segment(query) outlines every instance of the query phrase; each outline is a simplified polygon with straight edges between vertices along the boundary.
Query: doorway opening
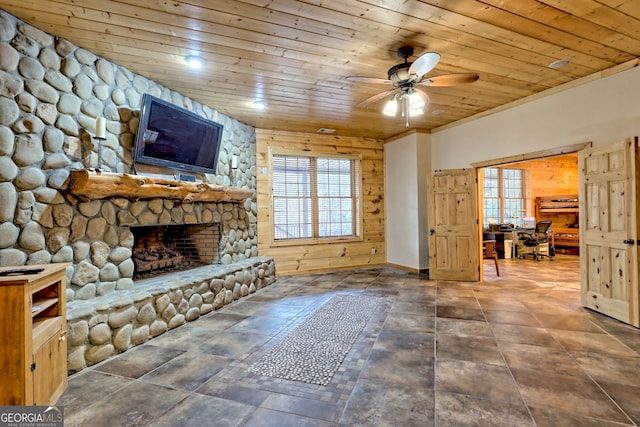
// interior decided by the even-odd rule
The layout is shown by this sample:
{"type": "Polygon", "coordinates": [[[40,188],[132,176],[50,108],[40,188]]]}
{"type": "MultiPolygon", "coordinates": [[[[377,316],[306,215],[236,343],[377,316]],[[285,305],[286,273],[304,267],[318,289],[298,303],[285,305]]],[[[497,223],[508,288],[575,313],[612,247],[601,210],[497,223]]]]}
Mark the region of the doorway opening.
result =
{"type": "MultiPolygon", "coordinates": [[[[551,267],[549,257],[543,257],[537,262],[531,257],[519,259],[522,254],[529,249],[523,246],[518,237],[518,231],[530,231],[539,220],[552,220],[550,243],[542,247],[548,255],[551,250],[553,255],[574,256],[579,262],[579,217],[578,196],[579,190],[578,151],[591,143],[584,143],[558,150],[533,153],[474,164],[478,178],[478,207],[480,230],[480,241],[494,240],[501,264],[501,270],[514,263],[534,262],[537,268],[551,267]],[[572,204],[568,205],[570,199],[572,204]]],[[[484,265],[481,269],[480,280],[484,280],[484,265]]]]}

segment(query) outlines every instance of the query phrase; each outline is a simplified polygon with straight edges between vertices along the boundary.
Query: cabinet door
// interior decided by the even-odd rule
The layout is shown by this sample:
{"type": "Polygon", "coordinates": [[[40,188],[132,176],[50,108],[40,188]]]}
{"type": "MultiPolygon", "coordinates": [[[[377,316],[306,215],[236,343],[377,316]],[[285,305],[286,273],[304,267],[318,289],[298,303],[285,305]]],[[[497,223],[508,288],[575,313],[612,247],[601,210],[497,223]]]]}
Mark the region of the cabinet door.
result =
{"type": "Polygon", "coordinates": [[[67,385],[67,368],[65,331],[60,331],[55,334],[37,350],[34,355],[35,368],[33,371],[34,405],[54,405],[65,389],[67,385]]]}

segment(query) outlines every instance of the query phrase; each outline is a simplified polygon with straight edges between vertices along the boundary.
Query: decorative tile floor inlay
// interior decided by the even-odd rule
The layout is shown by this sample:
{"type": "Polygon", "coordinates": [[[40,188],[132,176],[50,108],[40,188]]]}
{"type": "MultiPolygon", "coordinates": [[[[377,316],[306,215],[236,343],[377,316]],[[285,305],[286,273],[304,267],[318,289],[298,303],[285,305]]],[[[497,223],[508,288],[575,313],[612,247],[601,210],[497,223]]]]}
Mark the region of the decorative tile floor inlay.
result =
{"type": "Polygon", "coordinates": [[[368,296],[336,295],[328,301],[259,360],[250,366],[250,371],[255,374],[321,385],[328,385],[360,333],[374,312],[382,298],[368,296]]]}

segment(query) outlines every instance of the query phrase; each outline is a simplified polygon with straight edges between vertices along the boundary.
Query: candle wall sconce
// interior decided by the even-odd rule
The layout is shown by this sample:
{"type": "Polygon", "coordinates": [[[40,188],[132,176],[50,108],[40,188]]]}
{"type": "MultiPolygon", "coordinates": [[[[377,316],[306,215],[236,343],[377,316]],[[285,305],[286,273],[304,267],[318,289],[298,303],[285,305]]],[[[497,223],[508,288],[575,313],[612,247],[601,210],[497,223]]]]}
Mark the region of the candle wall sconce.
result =
{"type": "Polygon", "coordinates": [[[236,176],[238,168],[239,159],[237,155],[232,155],[229,162],[230,166],[229,171],[229,176],[231,183],[231,185],[234,185],[234,181],[236,178],[236,176]]]}
{"type": "Polygon", "coordinates": [[[94,139],[98,141],[97,153],[98,157],[97,162],[96,171],[100,171],[102,167],[102,144],[106,139],[106,119],[102,117],[96,118],[96,131],[94,139]]]}

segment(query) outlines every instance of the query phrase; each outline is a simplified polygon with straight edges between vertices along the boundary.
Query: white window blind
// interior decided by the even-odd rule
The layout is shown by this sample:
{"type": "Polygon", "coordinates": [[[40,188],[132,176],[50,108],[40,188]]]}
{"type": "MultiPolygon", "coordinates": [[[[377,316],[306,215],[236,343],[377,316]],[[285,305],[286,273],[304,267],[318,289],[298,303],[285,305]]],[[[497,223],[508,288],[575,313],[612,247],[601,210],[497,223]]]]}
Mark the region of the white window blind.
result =
{"type": "Polygon", "coordinates": [[[333,237],[357,237],[359,216],[358,168],[359,162],[353,158],[274,154],[272,158],[273,184],[274,240],[326,238],[333,237]]]}

